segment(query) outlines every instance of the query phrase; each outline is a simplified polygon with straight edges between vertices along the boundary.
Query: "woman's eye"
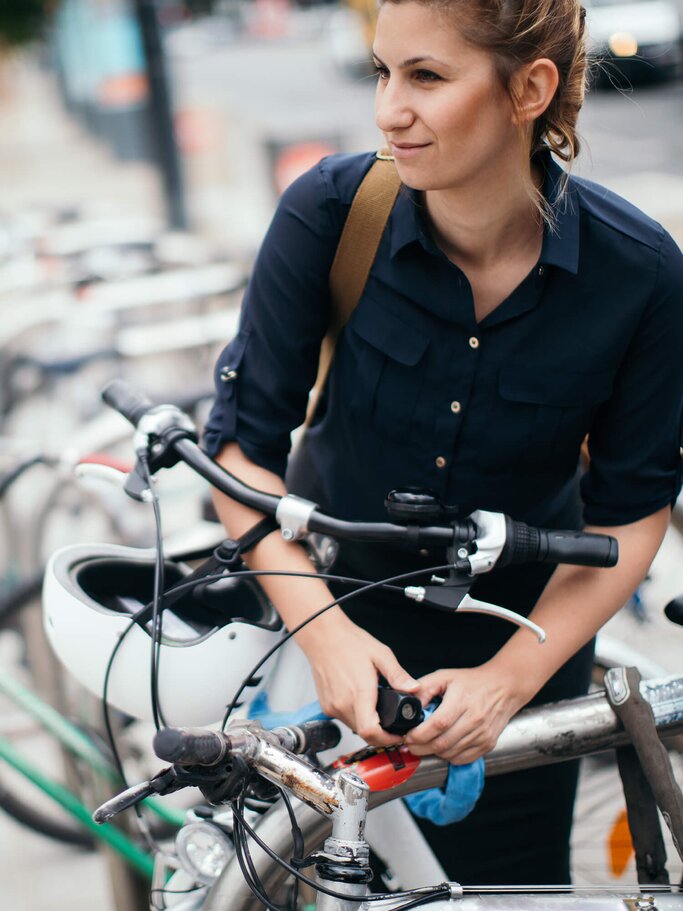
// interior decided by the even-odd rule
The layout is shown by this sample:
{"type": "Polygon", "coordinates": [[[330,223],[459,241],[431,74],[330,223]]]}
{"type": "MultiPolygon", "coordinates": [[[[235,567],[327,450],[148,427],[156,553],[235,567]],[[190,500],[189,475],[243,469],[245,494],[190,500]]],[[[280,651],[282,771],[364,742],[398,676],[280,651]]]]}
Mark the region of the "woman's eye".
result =
{"type": "Polygon", "coordinates": [[[413,72],[413,76],[417,81],[426,83],[440,81],[442,77],[433,71],[422,69],[418,69],[413,72]]]}
{"type": "Polygon", "coordinates": [[[389,73],[388,69],[384,66],[374,62],[375,75],[377,76],[379,80],[386,81],[389,77],[389,73]]]}

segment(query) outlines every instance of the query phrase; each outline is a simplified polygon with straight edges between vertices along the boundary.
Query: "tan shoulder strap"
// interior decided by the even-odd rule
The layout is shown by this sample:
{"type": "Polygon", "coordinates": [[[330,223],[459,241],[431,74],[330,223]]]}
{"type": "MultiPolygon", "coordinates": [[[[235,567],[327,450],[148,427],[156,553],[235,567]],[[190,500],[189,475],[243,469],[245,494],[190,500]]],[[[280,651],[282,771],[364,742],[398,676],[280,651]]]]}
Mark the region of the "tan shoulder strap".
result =
{"type": "Polygon", "coordinates": [[[322,343],[317,378],[310,396],[304,427],[308,427],[312,420],[329,373],[338,336],[349,319],[361,296],[378,249],[381,238],[400,187],[400,180],[392,158],[379,152],[377,158],[364,178],[356,192],[340,238],[330,272],[329,280],[332,305],[330,325],[322,343]]]}

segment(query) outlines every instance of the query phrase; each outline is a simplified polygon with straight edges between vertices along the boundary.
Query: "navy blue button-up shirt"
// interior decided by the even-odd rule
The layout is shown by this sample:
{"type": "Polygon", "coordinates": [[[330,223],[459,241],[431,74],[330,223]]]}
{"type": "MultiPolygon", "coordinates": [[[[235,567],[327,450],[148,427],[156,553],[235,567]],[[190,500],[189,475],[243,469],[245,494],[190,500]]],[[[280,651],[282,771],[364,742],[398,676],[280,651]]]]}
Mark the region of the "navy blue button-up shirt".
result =
{"type": "MultiPolygon", "coordinates": [[[[591,464],[581,484],[585,521],[608,526],[628,523],[651,514],[675,499],[681,486],[681,417],[683,397],[683,256],[664,229],[619,197],[590,182],[570,177],[565,195],[557,196],[563,171],[546,157],[544,193],[555,209],[555,231],[546,230],[539,262],[515,290],[481,322],[476,322],[471,287],[464,273],[441,252],[430,235],[419,195],[403,187],[394,207],[363,294],[339,340],[325,396],[310,433],[310,453],[319,474],[327,508],[341,518],[385,519],[384,497],[391,488],[413,484],[431,488],[465,514],[476,508],[499,510],[537,524],[556,512],[572,488],[582,439],[590,433],[591,464]]],[[[325,159],[286,190],[261,249],[244,302],[239,334],[220,356],[216,370],[217,397],[205,434],[206,451],[215,455],[225,441],[235,440],[254,462],[284,476],[292,432],[302,421],[316,373],[320,344],[330,322],[329,270],[352,199],[374,155],[341,155],[325,159]]]]}

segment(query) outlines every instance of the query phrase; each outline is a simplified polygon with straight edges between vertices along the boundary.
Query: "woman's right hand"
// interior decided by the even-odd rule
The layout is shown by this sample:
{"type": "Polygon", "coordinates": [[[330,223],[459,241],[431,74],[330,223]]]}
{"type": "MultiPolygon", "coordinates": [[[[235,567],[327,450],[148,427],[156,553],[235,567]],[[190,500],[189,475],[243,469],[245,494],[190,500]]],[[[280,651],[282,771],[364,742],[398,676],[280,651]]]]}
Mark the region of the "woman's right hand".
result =
{"type": "Polygon", "coordinates": [[[317,618],[316,623],[296,637],[307,656],[312,670],[320,704],[325,713],[342,721],[371,745],[386,746],[400,743],[402,738],[387,733],[380,726],[376,709],[378,680],[378,674],[382,675],[390,686],[403,692],[414,693],[420,684],[404,670],[390,649],[338,611],[334,616],[317,618]]]}

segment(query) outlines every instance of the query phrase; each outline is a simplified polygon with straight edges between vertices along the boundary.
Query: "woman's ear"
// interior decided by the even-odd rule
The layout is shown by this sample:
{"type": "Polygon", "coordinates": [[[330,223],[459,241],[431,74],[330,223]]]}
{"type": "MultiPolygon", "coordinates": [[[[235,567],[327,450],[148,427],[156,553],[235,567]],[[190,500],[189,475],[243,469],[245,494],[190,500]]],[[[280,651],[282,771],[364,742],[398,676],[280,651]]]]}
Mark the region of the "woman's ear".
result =
{"type": "Polygon", "coordinates": [[[520,125],[526,125],[530,124],[543,114],[551,102],[557,90],[559,82],[559,74],[556,64],[548,58],[540,58],[521,67],[513,76],[513,96],[515,100],[515,122],[520,125]]]}

